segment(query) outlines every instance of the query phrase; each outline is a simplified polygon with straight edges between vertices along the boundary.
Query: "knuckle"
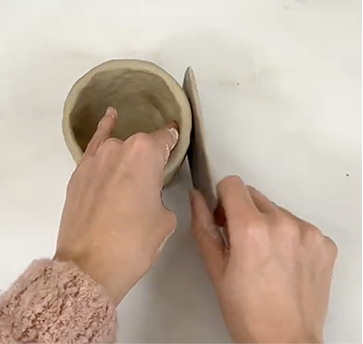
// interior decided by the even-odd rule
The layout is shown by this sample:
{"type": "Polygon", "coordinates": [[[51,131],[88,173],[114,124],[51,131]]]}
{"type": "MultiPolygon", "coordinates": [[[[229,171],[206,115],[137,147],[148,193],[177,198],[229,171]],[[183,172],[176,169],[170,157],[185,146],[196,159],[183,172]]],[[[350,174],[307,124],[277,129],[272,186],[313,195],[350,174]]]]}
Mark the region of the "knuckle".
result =
{"type": "Polygon", "coordinates": [[[255,218],[250,222],[246,225],[245,234],[247,238],[255,238],[264,235],[269,232],[269,224],[264,220],[262,216],[260,216],[255,218]]]}
{"type": "Polygon", "coordinates": [[[243,249],[249,249],[257,246],[260,251],[261,249],[261,255],[269,251],[271,247],[272,243],[272,233],[269,226],[268,222],[261,220],[257,221],[253,221],[247,224],[246,225],[243,231],[237,232],[230,232],[230,240],[231,244],[243,249]]]}
{"type": "Polygon", "coordinates": [[[334,260],[335,260],[338,254],[338,248],[335,242],[330,238],[326,236],[325,237],[325,244],[327,248],[329,253],[334,260]]]}
{"type": "Polygon", "coordinates": [[[284,230],[284,231],[289,229],[289,227],[294,226],[295,226],[296,222],[290,217],[286,214],[282,212],[279,212],[275,215],[274,220],[274,224],[277,228],[278,229],[284,230]]]}
{"type": "Polygon", "coordinates": [[[276,231],[281,235],[289,239],[297,242],[300,238],[300,229],[298,224],[297,221],[283,213],[279,213],[276,217],[274,225],[276,231]]]}
{"type": "Polygon", "coordinates": [[[307,241],[314,243],[323,243],[324,236],[319,228],[311,224],[305,224],[303,230],[307,241]]]}
{"type": "Polygon", "coordinates": [[[140,151],[144,152],[148,152],[154,150],[155,146],[155,144],[153,138],[149,135],[145,133],[137,133],[129,138],[127,141],[132,146],[135,151],[140,152],[140,151]]]}
{"type": "Polygon", "coordinates": [[[252,194],[256,192],[256,190],[253,186],[249,185],[246,185],[246,188],[250,194],[252,194]]]}
{"type": "Polygon", "coordinates": [[[109,138],[101,145],[100,149],[108,151],[112,151],[120,148],[120,141],[118,139],[114,138],[109,138]]]}

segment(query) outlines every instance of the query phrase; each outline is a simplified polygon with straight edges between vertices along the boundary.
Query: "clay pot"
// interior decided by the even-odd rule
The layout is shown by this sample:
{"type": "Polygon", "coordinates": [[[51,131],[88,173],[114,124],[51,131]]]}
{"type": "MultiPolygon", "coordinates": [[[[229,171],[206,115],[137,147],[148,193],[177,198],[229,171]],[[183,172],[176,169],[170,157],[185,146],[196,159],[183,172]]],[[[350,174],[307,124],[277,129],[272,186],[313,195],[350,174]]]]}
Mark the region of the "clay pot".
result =
{"type": "Polygon", "coordinates": [[[168,183],[181,165],[186,155],[189,144],[192,124],[190,105],[182,89],[172,76],[156,65],[150,62],[138,60],[111,60],[92,69],[78,80],[70,91],[64,104],[63,132],[66,143],[75,161],[79,162],[86,147],[96,130],[97,126],[107,107],[111,106],[117,109],[118,115],[117,125],[113,133],[114,137],[125,140],[130,136],[138,132],[151,133],[165,124],[174,120],[179,124],[180,138],[178,144],[172,153],[164,173],[164,183],[168,183]]]}

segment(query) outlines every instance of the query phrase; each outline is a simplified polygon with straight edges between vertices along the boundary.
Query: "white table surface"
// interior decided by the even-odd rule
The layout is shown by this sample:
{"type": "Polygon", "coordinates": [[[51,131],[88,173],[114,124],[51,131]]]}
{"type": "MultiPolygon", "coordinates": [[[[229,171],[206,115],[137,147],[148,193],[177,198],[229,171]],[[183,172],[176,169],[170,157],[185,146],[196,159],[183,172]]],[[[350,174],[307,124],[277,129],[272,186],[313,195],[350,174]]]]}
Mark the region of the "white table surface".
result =
{"type": "MultiPolygon", "coordinates": [[[[239,174],[278,203],[319,226],[336,241],[340,251],[334,277],[330,309],[325,330],[327,342],[361,342],[361,228],[361,2],[357,0],[239,0],[184,0],[80,1],[0,0],[0,141],[1,149],[0,184],[0,287],[3,291],[33,259],[53,255],[67,181],[75,166],[66,148],[61,131],[62,106],[68,91],[76,79],[92,67],[110,58],[144,58],[159,64],[180,81],[187,66],[192,65],[196,73],[205,117],[208,144],[216,180],[228,174],[239,174]]],[[[119,340],[123,342],[228,342],[229,338],[220,315],[214,294],[189,231],[190,217],[188,198],[190,184],[189,169],[185,166],[165,193],[166,202],[177,214],[179,223],[177,232],[168,243],[160,261],[127,297],[119,308],[119,340]]]]}

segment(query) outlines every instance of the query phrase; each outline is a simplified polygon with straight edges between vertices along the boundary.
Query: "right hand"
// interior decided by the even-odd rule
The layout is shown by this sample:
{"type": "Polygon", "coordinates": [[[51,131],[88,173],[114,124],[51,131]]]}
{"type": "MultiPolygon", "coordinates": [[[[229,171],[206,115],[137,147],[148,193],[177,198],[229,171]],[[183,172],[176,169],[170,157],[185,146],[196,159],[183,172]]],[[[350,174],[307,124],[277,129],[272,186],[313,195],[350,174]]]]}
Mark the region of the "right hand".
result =
{"type": "Polygon", "coordinates": [[[234,341],[247,343],[322,342],[324,321],[327,311],[333,267],[337,254],[337,248],[333,241],[322,234],[318,228],[298,218],[271,202],[258,191],[251,187],[246,187],[240,177],[227,177],[217,186],[221,205],[224,210],[229,233],[230,249],[226,249],[217,230],[213,215],[208,208],[202,195],[197,191],[192,191],[191,199],[193,218],[193,232],[218,296],[224,318],[228,329],[234,341]]]}

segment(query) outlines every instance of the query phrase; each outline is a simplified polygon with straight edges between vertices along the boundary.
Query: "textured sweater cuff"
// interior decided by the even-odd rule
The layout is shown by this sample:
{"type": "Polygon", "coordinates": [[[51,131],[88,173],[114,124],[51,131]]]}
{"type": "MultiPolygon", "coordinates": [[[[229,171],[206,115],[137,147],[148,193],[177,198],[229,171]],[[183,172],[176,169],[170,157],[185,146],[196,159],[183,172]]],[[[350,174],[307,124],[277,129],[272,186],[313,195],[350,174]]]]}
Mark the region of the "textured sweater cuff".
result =
{"type": "Polygon", "coordinates": [[[43,343],[106,343],[115,342],[117,326],[116,309],[99,285],[73,263],[69,262],[59,262],[48,260],[39,260],[32,263],[24,273],[7,292],[1,295],[0,302],[0,324],[7,324],[7,333],[17,342],[22,343],[26,342],[43,343]]]}

